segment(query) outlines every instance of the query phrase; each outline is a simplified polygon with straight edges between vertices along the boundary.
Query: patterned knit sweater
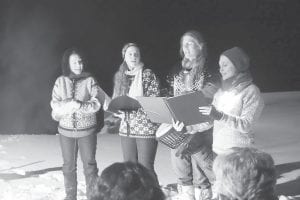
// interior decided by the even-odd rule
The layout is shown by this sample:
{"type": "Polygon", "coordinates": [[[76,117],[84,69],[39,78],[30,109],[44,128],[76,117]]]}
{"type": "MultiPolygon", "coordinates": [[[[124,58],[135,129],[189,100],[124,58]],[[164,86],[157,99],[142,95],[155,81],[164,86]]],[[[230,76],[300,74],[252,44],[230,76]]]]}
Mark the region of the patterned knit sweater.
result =
{"type": "MultiPolygon", "coordinates": [[[[174,91],[168,93],[177,96],[181,95],[194,91],[202,91],[202,92],[210,90],[212,91],[206,93],[211,93],[210,97],[212,98],[213,94],[217,91],[214,89],[209,88],[208,79],[210,76],[205,70],[195,75],[194,80],[189,80],[190,73],[185,71],[186,70],[181,69],[181,70],[173,75],[172,79],[168,78],[167,82],[168,81],[170,85],[170,89],[174,91]]],[[[196,124],[192,126],[187,127],[187,131],[192,134],[198,132],[203,132],[213,127],[213,123],[214,122],[210,121],[208,122],[196,124]]]]}
{"type": "Polygon", "coordinates": [[[58,131],[61,134],[68,137],[81,137],[86,136],[95,132],[97,128],[97,124],[96,113],[101,107],[102,104],[104,109],[106,109],[110,99],[105,93],[99,86],[96,81],[92,77],[88,77],[77,79],[71,79],[65,76],[60,76],[56,81],[52,93],[52,99],[50,103],[52,110],[52,118],[59,122],[58,131]],[[72,113],[68,107],[68,103],[73,99],[81,102],[81,106],[79,110],[73,113],[72,113]]]}
{"type": "MultiPolygon", "coordinates": [[[[128,118],[129,126],[130,130],[128,134],[127,130],[127,126],[124,120],[122,120],[120,125],[119,134],[121,136],[125,136],[139,138],[155,138],[155,134],[158,127],[158,124],[154,123],[152,123],[143,110],[144,109],[140,109],[137,111],[133,111],[129,113],[129,120],[128,118]]],[[[159,96],[160,92],[159,87],[159,83],[154,73],[149,69],[144,69],[143,71],[142,78],[143,92],[144,96],[148,97],[153,96],[159,96]]]]}
{"type": "Polygon", "coordinates": [[[221,89],[218,90],[214,97],[213,104],[217,110],[222,111],[225,115],[219,120],[214,120],[213,141],[213,151],[218,154],[226,153],[230,151],[230,148],[235,147],[246,147],[254,145],[254,139],[253,126],[258,119],[264,106],[264,103],[259,90],[255,85],[251,83],[251,84],[241,90],[239,90],[240,85],[235,88],[230,89],[225,91],[221,89]]]}

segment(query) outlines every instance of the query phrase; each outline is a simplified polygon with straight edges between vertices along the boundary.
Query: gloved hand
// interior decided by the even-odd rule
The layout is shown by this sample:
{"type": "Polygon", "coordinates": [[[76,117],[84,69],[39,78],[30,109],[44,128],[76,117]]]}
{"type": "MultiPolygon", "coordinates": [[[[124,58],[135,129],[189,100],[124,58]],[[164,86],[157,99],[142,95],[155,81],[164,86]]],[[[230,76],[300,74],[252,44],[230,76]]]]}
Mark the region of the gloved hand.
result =
{"type": "Polygon", "coordinates": [[[211,111],[209,115],[209,117],[210,117],[215,120],[219,120],[223,117],[224,113],[219,111],[213,106],[211,106],[211,111]]]}

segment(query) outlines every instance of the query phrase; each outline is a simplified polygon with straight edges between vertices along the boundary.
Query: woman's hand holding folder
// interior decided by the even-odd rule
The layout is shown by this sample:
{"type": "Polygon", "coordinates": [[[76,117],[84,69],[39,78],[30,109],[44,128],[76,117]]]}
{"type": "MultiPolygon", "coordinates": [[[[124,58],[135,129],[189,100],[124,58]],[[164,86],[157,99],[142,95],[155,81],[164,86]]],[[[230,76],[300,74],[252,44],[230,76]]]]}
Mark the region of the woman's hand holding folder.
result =
{"type": "Polygon", "coordinates": [[[182,131],[184,127],[184,123],[182,122],[176,121],[175,123],[175,121],[172,117],[172,123],[173,127],[177,132],[181,132],[182,131]]]}
{"type": "Polygon", "coordinates": [[[198,132],[198,126],[199,126],[198,124],[194,125],[185,126],[183,122],[175,121],[173,118],[172,120],[172,124],[174,129],[178,132],[182,132],[184,134],[194,134],[198,132]],[[185,131],[184,129],[185,127],[185,131]]]}

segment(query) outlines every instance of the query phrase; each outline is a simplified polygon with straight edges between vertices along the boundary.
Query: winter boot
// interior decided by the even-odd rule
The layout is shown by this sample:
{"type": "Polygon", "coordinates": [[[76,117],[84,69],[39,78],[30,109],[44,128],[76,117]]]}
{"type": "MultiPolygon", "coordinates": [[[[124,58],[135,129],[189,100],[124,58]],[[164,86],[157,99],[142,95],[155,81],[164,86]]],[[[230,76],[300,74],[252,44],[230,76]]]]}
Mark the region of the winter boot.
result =
{"type": "Polygon", "coordinates": [[[65,191],[66,195],[65,200],[77,200],[77,177],[76,175],[64,173],[64,181],[65,191]]]}
{"type": "Polygon", "coordinates": [[[65,187],[65,190],[66,196],[64,200],[76,200],[77,198],[77,188],[75,187],[65,187]]]}
{"type": "Polygon", "coordinates": [[[179,185],[177,187],[178,191],[178,195],[173,199],[176,200],[195,200],[194,195],[194,186],[192,185],[185,186],[177,184],[179,185]]]}
{"type": "Polygon", "coordinates": [[[212,196],[212,192],[211,188],[195,188],[195,200],[211,200],[213,195],[212,196]]]}
{"type": "Polygon", "coordinates": [[[86,194],[87,200],[90,200],[91,196],[92,189],[96,183],[98,175],[96,174],[90,174],[92,175],[85,176],[86,184],[86,194]]]}

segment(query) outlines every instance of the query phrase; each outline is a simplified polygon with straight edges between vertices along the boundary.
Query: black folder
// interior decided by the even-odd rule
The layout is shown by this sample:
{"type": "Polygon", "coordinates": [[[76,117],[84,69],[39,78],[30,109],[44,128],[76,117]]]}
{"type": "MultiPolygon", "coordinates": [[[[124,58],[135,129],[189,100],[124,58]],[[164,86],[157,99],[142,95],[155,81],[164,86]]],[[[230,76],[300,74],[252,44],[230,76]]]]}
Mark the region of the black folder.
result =
{"type": "Polygon", "coordinates": [[[119,110],[124,111],[130,111],[137,110],[142,107],[141,106],[139,102],[137,100],[126,95],[122,95],[124,96],[120,96],[113,99],[112,100],[108,106],[108,107],[107,111],[110,112],[114,113],[118,113],[119,110]]]}
{"type": "Polygon", "coordinates": [[[209,102],[202,92],[198,91],[196,92],[192,92],[187,94],[169,98],[163,97],[137,97],[138,101],[141,105],[151,121],[157,123],[165,123],[172,124],[172,117],[176,121],[182,122],[186,125],[192,125],[204,122],[208,122],[210,120],[208,116],[202,115],[199,111],[198,106],[208,106],[209,102]]]}

